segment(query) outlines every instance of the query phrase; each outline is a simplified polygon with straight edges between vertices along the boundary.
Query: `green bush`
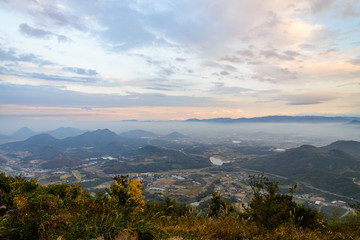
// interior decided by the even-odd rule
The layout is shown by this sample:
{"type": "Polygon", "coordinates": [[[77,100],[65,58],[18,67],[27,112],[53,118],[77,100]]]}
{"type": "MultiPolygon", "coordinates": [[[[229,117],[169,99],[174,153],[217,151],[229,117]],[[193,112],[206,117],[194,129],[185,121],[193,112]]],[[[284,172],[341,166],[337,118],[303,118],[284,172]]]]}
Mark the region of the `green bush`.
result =
{"type": "Polygon", "coordinates": [[[278,182],[271,182],[268,178],[261,174],[259,175],[254,175],[249,177],[249,183],[253,193],[253,198],[249,203],[249,207],[245,210],[255,223],[262,227],[269,229],[273,229],[284,223],[290,222],[304,228],[317,228],[322,220],[322,218],[318,212],[297,204],[293,200],[293,193],[296,187],[290,188],[288,194],[284,194],[278,193],[279,189],[278,182]]]}
{"type": "Polygon", "coordinates": [[[106,239],[112,239],[121,229],[134,228],[140,235],[149,232],[147,226],[141,222],[142,215],[140,214],[143,210],[144,201],[141,195],[140,182],[126,177],[115,177],[115,183],[110,186],[109,195],[104,194],[100,194],[95,198],[91,198],[89,193],[84,190],[80,185],[54,184],[46,186],[42,186],[37,183],[35,179],[27,180],[22,177],[10,177],[0,174],[0,198],[1,208],[0,239],[55,239],[60,236],[66,239],[89,239],[102,236],[106,239]]]}
{"type": "Polygon", "coordinates": [[[194,216],[192,210],[189,206],[168,198],[163,201],[144,204],[141,192],[141,183],[126,176],[114,177],[115,183],[105,192],[99,193],[93,198],[79,185],[55,184],[44,186],[39,185],[35,179],[27,180],[21,177],[11,177],[0,173],[0,239],[59,239],[95,239],[101,237],[105,239],[115,239],[120,236],[135,236],[139,239],[167,239],[176,237],[186,239],[357,239],[360,234],[359,205],[354,206],[358,214],[343,221],[335,220],[329,220],[323,223],[320,215],[316,212],[293,202],[292,197],[293,187],[288,194],[278,194],[278,183],[274,183],[261,175],[250,177],[250,184],[254,192],[254,196],[245,212],[235,213],[233,206],[221,199],[220,194],[214,193],[209,205],[210,211],[209,217],[194,216]]]}
{"type": "Polygon", "coordinates": [[[209,207],[209,216],[211,217],[215,217],[226,216],[234,212],[235,212],[235,208],[229,203],[221,199],[221,195],[218,193],[217,192],[213,192],[212,194],[211,203],[209,207]]]}
{"type": "Polygon", "coordinates": [[[146,203],[145,207],[145,211],[147,216],[156,216],[157,218],[166,216],[175,219],[182,217],[187,216],[191,213],[191,208],[185,204],[178,203],[175,199],[165,198],[165,201],[162,202],[158,202],[146,203]]]}

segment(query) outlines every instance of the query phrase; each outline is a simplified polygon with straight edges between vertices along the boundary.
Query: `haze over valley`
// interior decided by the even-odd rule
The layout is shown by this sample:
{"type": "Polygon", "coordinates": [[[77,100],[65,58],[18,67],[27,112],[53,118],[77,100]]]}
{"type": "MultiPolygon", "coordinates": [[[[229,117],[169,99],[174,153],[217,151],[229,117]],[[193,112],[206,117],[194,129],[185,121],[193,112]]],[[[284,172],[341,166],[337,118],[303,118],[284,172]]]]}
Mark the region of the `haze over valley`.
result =
{"type": "Polygon", "coordinates": [[[360,201],[360,125],[356,124],[357,118],[338,118],[300,117],[296,118],[282,117],[280,122],[277,116],[268,118],[239,120],[229,119],[218,119],[178,121],[144,122],[135,121],[113,123],[112,129],[81,130],[73,127],[62,127],[48,131],[34,130],[24,127],[9,135],[1,134],[3,143],[0,148],[1,171],[15,176],[19,174],[29,178],[36,177],[41,184],[62,183],[80,183],[84,188],[93,193],[103,190],[110,185],[112,175],[125,174],[141,179],[144,185],[143,191],[148,201],[152,201],[165,196],[196,206],[207,201],[213,191],[219,192],[225,197],[238,204],[249,201],[251,191],[248,186],[248,176],[263,172],[272,179],[281,183],[285,187],[290,184],[297,184],[296,200],[331,215],[331,209],[338,208],[342,209],[342,215],[346,216],[352,210],[345,203],[360,201]]]}

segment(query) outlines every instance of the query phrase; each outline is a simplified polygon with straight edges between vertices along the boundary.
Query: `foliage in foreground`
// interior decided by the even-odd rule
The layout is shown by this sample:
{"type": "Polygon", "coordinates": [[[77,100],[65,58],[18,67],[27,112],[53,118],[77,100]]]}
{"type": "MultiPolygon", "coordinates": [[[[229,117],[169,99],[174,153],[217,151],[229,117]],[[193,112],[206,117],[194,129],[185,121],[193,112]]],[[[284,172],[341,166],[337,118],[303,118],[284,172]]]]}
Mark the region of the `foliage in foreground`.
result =
{"type": "Polygon", "coordinates": [[[253,197],[249,204],[249,208],[246,208],[246,213],[260,226],[269,229],[273,229],[284,223],[292,222],[295,225],[305,228],[318,228],[322,223],[322,216],[316,211],[297,204],[293,200],[293,193],[296,188],[296,185],[289,189],[289,194],[282,194],[278,193],[279,189],[278,182],[273,182],[263,175],[255,175],[249,177],[249,183],[253,193],[253,197]]]}
{"type": "Polygon", "coordinates": [[[188,206],[167,198],[163,202],[145,203],[141,190],[141,183],[137,180],[122,176],[115,177],[114,182],[106,192],[98,194],[94,199],[78,185],[56,184],[45,186],[39,185],[35,179],[27,180],[21,177],[11,177],[0,173],[0,239],[96,239],[100,237],[104,239],[114,239],[124,233],[130,233],[137,239],[168,239],[174,237],[178,239],[359,239],[360,233],[360,214],[342,222],[335,220],[323,221],[320,215],[316,212],[296,204],[292,200],[292,193],[286,194],[279,194],[277,183],[273,183],[261,175],[250,177],[250,184],[253,189],[253,197],[245,212],[237,212],[233,206],[222,199],[218,193],[214,193],[209,207],[210,211],[207,217],[198,214],[188,206]]]}

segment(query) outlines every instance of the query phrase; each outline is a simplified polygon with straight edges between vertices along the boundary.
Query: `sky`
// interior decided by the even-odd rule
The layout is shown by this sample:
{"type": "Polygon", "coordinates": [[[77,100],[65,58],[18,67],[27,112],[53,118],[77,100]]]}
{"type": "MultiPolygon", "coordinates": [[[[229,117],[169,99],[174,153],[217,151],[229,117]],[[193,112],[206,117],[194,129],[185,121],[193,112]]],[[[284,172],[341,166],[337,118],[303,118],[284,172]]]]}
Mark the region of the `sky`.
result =
{"type": "Polygon", "coordinates": [[[360,0],[354,0],[134,0],[0,0],[0,124],[18,121],[117,121],[133,119],[142,120],[180,120],[192,118],[245,117],[256,117],[270,115],[297,115],[360,116],[360,0]]]}

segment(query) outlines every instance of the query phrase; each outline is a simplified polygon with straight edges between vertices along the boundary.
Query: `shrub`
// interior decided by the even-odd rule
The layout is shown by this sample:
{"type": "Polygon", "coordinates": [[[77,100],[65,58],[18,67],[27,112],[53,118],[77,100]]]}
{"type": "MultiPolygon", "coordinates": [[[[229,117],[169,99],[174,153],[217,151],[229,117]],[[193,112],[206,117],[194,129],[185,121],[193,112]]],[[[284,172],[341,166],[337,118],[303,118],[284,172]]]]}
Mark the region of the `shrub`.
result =
{"type": "Polygon", "coordinates": [[[249,183],[253,193],[253,197],[249,204],[249,206],[246,211],[255,223],[268,229],[273,229],[282,224],[290,221],[293,223],[302,227],[312,228],[317,227],[322,219],[318,212],[312,210],[297,204],[293,200],[293,193],[296,187],[290,188],[288,194],[284,194],[278,193],[279,189],[278,182],[272,182],[262,174],[250,176],[249,183]]]}
{"type": "Polygon", "coordinates": [[[119,209],[124,210],[128,212],[143,212],[144,210],[145,201],[142,195],[141,187],[142,185],[139,180],[133,179],[129,179],[128,176],[118,176],[114,177],[115,183],[111,185],[109,190],[107,191],[111,197],[111,201],[115,204],[118,205],[119,209]]]}
{"type": "Polygon", "coordinates": [[[157,201],[159,202],[146,203],[145,207],[145,211],[146,215],[151,216],[155,216],[158,218],[163,216],[170,217],[173,219],[175,219],[186,216],[190,215],[191,211],[191,208],[185,204],[181,204],[176,201],[176,200],[168,198],[165,198],[165,201],[161,202],[157,201]]]}
{"type": "Polygon", "coordinates": [[[219,193],[215,192],[212,193],[211,203],[209,207],[209,216],[212,217],[216,217],[229,215],[230,213],[235,212],[235,208],[229,203],[221,199],[221,195],[219,193]]]}

